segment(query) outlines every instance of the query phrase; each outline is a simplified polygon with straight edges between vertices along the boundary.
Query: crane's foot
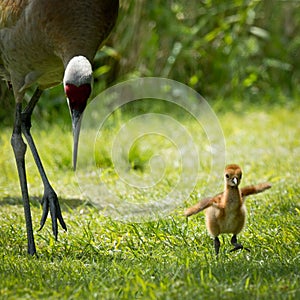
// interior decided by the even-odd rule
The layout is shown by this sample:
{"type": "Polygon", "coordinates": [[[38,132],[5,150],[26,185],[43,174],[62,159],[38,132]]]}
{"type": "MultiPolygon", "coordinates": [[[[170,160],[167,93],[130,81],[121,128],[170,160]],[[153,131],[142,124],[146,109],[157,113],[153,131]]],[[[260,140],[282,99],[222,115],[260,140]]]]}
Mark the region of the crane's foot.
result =
{"type": "Polygon", "coordinates": [[[63,229],[67,232],[67,228],[62,216],[58,198],[55,192],[52,188],[53,187],[47,187],[49,188],[45,188],[44,194],[41,203],[43,209],[43,213],[41,218],[39,231],[43,228],[49,212],[50,210],[50,213],[52,221],[52,228],[55,239],[57,240],[58,232],[58,221],[63,229]]]}
{"type": "Polygon", "coordinates": [[[242,249],[244,249],[249,252],[250,252],[250,249],[247,248],[237,242],[237,238],[236,235],[233,235],[232,239],[231,240],[231,244],[235,247],[229,251],[232,252],[242,249]]]}

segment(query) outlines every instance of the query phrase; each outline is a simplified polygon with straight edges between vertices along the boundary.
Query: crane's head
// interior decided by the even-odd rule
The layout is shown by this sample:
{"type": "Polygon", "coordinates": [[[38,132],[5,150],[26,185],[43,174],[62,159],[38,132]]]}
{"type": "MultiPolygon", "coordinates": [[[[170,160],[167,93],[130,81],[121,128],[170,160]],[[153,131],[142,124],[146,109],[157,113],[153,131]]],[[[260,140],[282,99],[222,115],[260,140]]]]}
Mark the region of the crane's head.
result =
{"type": "Polygon", "coordinates": [[[231,164],[226,166],[224,174],[225,183],[227,186],[236,187],[239,185],[242,177],[242,171],[240,167],[238,165],[234,164],[231,164]]]}
{"type": "Polygon", "coordinates": [[[80,129],[81,121],[82,114],[87,104],[87,102],[92,90],[93,77],[92,76],[92,68],[91,64],[88,59],[83,56],[74,56],[68,63],[66,67],[63,80],[64,88],[66,94],[72,120],[73,136],[74,141],[73,148],[73,166],[75,170],[76,168],[78,147],[80,129]]]}

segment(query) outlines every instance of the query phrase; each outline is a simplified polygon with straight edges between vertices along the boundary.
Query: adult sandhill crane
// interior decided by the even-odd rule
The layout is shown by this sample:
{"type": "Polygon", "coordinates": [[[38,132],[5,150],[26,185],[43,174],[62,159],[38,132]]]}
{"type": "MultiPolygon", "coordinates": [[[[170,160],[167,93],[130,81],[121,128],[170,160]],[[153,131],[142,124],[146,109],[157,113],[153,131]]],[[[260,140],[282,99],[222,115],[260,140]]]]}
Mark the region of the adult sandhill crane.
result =
{"type": "Polygon", "coordinates": [[[92,78],[92,69],[91,64],[96,52],[110,32],[116,21],[119,4],[119,0],[0,0],[0,74],[12,87],[16,103],[14,127],[11,142],[16,161],[23,200],[28,242],[28,253],[32,255],[36,253],[36,249],[34,240],[25,167],[25,158],[26,146],[21,135],[24,135],[31,150],[44,185],[44,194],[41,201],[43,209],[40,225],[41,230],[50,211],[53,232],[56,239],[58,234],[58,221],[66,231],[66,225],[62,216],[57,195],[48,180],[30,132],[32,112],[43,90],[58,84],[63,80],[64,89],[66,94],[71,115],[74,139],[73,152],[73,164],[75,169],[81,116],[85,108],[91,92],[92,78]],[[38,86],[27,106],[22,111],[22,103],[27,87],[38,86]]]}

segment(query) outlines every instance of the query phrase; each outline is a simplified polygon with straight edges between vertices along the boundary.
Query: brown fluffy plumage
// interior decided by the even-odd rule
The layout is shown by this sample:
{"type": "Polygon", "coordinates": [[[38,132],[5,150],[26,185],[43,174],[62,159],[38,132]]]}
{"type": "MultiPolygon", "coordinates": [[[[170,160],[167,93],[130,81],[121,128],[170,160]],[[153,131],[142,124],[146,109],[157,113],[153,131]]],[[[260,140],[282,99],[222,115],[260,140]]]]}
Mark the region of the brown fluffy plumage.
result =
{"type": "Polygon", "coordinates": [[[224,175],[225,185],[224,192],[220,193],[213,197],[209,197],[202,200],[193,206],[187,209],[184,214],[187,217],[206,209],[206,225],[208,232],[214,237],[216,255],[218,254],[220,246],[218,235],[224,233],[232,233],[233,235],[231,242],[234,246],[233,251],[244,248],[242,245],[237,243],[237,234],[240,233],[244,226],[246,219],[246,207],[244,203],[246,196],[259,193],[271,187],[270,183],[264,183],[256,185],[247,186],[240,189],[238,187],[242,177],[242,170],[237,164],[231,164],[225,167],[224,175]]]}

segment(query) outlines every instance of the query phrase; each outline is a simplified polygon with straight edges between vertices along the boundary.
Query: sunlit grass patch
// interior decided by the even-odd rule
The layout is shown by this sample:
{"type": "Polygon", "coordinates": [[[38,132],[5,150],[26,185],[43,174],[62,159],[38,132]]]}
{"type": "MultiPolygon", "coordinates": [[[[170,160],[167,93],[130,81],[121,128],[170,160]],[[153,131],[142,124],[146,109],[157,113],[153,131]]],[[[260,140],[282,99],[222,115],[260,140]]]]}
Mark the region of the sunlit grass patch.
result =
{"type": "MultiPolygon", "coordinates": [[[[199,167],[201,173],[189,198],[175,206],[174,210],[162,218],[151,220],[119,221],[110,216],[104,216],[101,209],[90,204],[80,191],[76,176],[71,169],[71,131],[54,126],[45,131],[34,130],[35,139],[49,177],[59,196],[68,231],[60,230],[57,243],[52,236],[50,218],[42,231],[37,232],[41,210],[38,201],[42,194],[42,185],[29,150],[26,156],[30,194],[32,195],[32,215],[39,258],[28,257],[26,253],[26,233],[21,199],[13,155],[9,141],[11,129],[2,128],[0,137],[3,154],[0,159],[1,178],[0,225],[1,236],[0,243],[0,295],[2,299],[30,298],[45,299],[202,299],[297,299],[300,295],[299,271],[300,259],[300,221],[299,186],[300,162],[299,111],[281,108],[264,112],[253,109],[243,114],[224,112],[218,116],[226,139],[226,163],[239,163],[245,172],[240,186],[268,181],[274,186],[265,193],[249,197],[246,201],[248,212],[247,225],[238,238],[251,252],[242,251],[230,254],[230,235],[221,236],[221,248],[219,259],[215,257],[212,241],[205,229],[204,217],[201,213],[186,220],[182,215],[184,207],[197,202],[199,198],[219,192],[219,185],[222,189],[222,173],[207,185],[206,174],[211,168],[204,155],[199,167]]],[[[120,201],[147,202],[164,196],[176,181],[180,168],[171,168],[171,163],[166,170],[166,176],[152,189],[137,189],[120,180],[110,157],[109,143],[99,143],[99,179],[107,185],[120,197],[120,201]],[[106,153],[105,163],[100,161],[101,153],[106,153]]],[[[152,140],[148,137],[133,144],[130,154],[128,173],[143,177],[151,172],[148,161],[157,153],[166,151],[168,157],[176,156],[172,143],[158,139],[152,140]]],[[[191,132],[198,133],[198,127],[191,120],[182,122],[191,132]]],[[[112,125],[102,132],[104,137],[118,132],[119,128],[112,125]]],[[[201,133],[195,141],[201,149],[201,133]]]]}

